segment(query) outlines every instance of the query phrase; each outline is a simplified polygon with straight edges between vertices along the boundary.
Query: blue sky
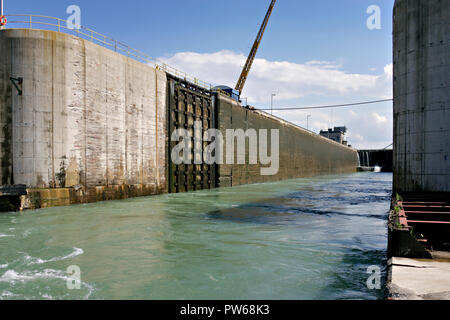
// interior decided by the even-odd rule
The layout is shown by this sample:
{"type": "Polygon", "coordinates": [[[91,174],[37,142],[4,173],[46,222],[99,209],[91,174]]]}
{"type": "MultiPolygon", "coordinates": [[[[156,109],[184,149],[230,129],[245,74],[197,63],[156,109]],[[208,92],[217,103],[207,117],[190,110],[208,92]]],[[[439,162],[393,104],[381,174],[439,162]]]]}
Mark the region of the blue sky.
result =
{"type": "MultiPolygon", "coordinates": [[[[259,107],[269,107],[271,92],[278,93],[276,103],[278,107],[286,107],[351,102],[382,98],[390,96],[386,67],[392,63],[392,10],[395,0],[319,0],[313,1],[291,0],[278,0],[257,56],[255,72],[249,78],[248,88],[243,94],[249,96],[249,102],[259,107]],[[381,30],[369,30],[365,24],[369,16],[366,11],[370,5],[378,5],[381,10],[381,30]],[[286,79],[292,79],[293,86],[286,86],[286,79]],[[302,78],[306,74],[311,74],[310,78],[302,78]],[[335,87],[341,81],[342,88],[335,87]]],[[[269,4],[271,0],[228,0],[224,1],[208,0],[173,1],[133,0],[124,1],[106,0],[4,0],[6,14],[38,14],[66,18],[66,8],[73,4],[80,6],[82,13],[82,25],[121,41],[152,56],[166,59],[170,63],[209,82],[233,86],[239,75],[239,68],[249,51],[269,4]],[[235,61],[234,67],[226,67],[226,61],[235,61]]],[[[358,147],[382,147],[392,142],[392,110],[390,103],[373,106],[333,111],[281,112],[277,114],[305,127],[306,113],[311,115],[311,129],[317,131],[329,125],[347,125],[350,129],[349,138],[358,147]],[[351,117],[354,113],[361,116],[352,122],[351,117]],[[381,135],[373,133],[374,129],[384,131],[381,135]]]]}

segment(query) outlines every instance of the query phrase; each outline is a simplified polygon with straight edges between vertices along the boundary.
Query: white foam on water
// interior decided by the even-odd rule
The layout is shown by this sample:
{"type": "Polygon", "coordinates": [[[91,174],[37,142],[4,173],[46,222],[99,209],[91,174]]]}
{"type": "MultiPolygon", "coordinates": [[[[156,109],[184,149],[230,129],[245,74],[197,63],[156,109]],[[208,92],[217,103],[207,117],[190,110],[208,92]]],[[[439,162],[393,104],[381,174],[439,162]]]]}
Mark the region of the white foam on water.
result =
{"type": "Polygon", "coordinates": [[[8,264],[1,264],[0,267],[0,269],[4,269],[8,267],[8,264]]]}
{"type": "Polygon", "coordinates": [[[27,237],[31,234],[31,230],[25,230],[25,232],[23,232],[22,237],[26,238],[27,237]]]}
{"type": "Polygon", "coordinates": [[[10,298],[18,295],[12,293],[8,291],[3,291],[0,295],[0,300],[5,300],[3,299],[10,298]]]}
{"type": "Polygon", "coordinates": [[[206,275],[208,276],[210,280],[218,282],[220,280],[218,280],[212,276],[212,275],[207,273],[206,275]]]}
{"type": "MultiPolygon", "coordinates": [[[[44,279],[49,280],[53,279],[65,281],[72,281],[72,278],[65,273],[64,271],[51,269],[44,269],[43,271],[33,272],[28,271],[21,273],[19,273],[14,270],[9,270],[4,273],[0,278],[0,283],[5,282],[13,285],[18,282],[23,283],[44,279]]],[[[84,299],[88,299],[91,294],[95,291],[95,287],[87,283],[81,281],[81,286],[87,288],[88,292],[84,297],[84,299]]],[[[46,298],[54,299],[50,295],[45,294],[41,297],[46,298]]],[[[9,297],[13,293],[7,292],[9,294],[4,297],[9,297]]],[[[5,292],[3,292],[2,295],[3,297],[5,292]]]]}
{"type": "Polygon", "coordinates": [[[51,295],[45,294],[41,294],[42,298],[45,299],[49,300],[53,300],[53,297],[51,295]]]}
{"type": "Polygon", "coordinates": [[[17,281],[23,282],[25,281],[32,280],[36,278],[37,278],[38,274],[35,275],[35,276],[24,274],[20,274],[18,273],[14,270],[7,270],[0,278],[0,282],[14,283],[17,281]]]}
{"type": "Polygon", "coordinates": [[[0,238],[9,237],[13,237],[13,235],[1,234],[0,233],[0,238]]]}
{"type": "Polygon", "coordinates": [[[52,262],[60,261],[73,258],[77,256],[81,255],[84,253],[83,249],[79,248],[73,248],[74,251],[68,255],[56,257],[46,260],[39,258],[32,257],[28,255],[25,255],[24,259],[28,262],[28,265],[41,264],[52,262]]]}
{"type": "Polygon", "coordinates": [[[37,258],[32,257],[28,255],[25,255],[24,258],[25,262],[27,262],[27,265],[42,264],[45,262],[43,259],[37,258]]]}

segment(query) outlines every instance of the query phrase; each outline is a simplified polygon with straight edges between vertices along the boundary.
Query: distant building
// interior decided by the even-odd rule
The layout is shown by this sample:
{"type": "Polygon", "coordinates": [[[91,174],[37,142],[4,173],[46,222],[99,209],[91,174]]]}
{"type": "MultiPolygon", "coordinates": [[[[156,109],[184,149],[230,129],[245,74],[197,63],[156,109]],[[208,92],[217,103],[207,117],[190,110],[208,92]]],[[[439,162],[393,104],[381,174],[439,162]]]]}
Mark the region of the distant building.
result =
{"type": "Polygon", "coordinates": [[[328,138],[334,141],[347,146],[349,144],[348,143],[345,139],[345,135],[347,131],[347,129],[344,125],[343,127],[334,127],[334,129],[322,130],[320,131],[320,135],[324,137],[328,138]]]}

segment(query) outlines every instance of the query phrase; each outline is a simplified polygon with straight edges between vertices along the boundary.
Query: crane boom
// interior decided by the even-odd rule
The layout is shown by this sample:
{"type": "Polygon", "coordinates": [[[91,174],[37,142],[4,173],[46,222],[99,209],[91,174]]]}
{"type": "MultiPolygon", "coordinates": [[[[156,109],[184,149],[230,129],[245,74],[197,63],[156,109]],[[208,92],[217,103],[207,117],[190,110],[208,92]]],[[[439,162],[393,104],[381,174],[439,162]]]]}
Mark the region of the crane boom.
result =
{"type": "Polygon", "coordinates": [[[254,60],[266,28],[276,2],[276,0],[272,0],[262,25],[259,31],[256,39],[254,43],[243,70],[241,74],[235,89],[241,93],[243,89],[254,60]]]}

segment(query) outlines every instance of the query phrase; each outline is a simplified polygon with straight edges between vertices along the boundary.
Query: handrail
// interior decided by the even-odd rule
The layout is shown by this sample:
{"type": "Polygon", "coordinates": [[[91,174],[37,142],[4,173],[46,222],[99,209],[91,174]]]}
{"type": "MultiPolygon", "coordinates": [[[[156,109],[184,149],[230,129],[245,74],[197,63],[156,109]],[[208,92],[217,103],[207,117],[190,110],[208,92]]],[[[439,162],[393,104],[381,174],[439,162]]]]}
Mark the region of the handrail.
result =
{"type": "MultiPolygon", "coordinates": [[[[174,76],[193,83],[208,90],[212,90],[213,85],[199,79],[168,65],[164,62],[150,56],[119,41],[88,28],[81,26],[80,29],[71,29],[67,27],[66,20],[49,16],[25,14],[8,14],[8,22],[7,26],[11,24],[22,24],[24,28],[33,29],[33,25],[52,27],[58,31],[77,36],[78,37],[92,42],[131,58],[137,61],[151,65],[157,69],[168,73],[174,76]],[[38,19],[43,20],[45,21],[39,21],[38,19]]],[[[19,28],[13,28],[4,26],[8,29],[21,29],[19,28]]]]}

